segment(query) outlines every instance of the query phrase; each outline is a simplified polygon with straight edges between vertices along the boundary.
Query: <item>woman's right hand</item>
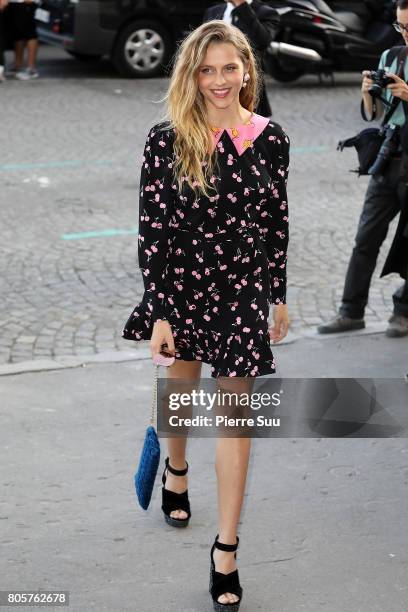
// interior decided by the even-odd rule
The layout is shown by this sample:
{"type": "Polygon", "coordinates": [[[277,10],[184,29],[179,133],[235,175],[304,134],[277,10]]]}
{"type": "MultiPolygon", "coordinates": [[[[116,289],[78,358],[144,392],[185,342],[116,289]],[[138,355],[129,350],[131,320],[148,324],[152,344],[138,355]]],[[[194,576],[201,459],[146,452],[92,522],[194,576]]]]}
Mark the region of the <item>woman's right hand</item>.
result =
{"type": "Polygon", "coordinates": [[[374,81],[370,78],[370,71],[366,70],[362,72],[363,77],[362,86],[362,93],[364,94],[368,94],[369,92],[369,88],[373,85],[374,81]]]}
{"type": "Polygon", "coordinates": [[[174,340],[170,324],[167,320],[161,320],[159,319],[154,322],[152,334],[150,342],[150,346],[152,358],[158,354],[162,351],[162,344],[168,344],[164,351],[174,356],[175,354],[175,347],[174,340]]]}

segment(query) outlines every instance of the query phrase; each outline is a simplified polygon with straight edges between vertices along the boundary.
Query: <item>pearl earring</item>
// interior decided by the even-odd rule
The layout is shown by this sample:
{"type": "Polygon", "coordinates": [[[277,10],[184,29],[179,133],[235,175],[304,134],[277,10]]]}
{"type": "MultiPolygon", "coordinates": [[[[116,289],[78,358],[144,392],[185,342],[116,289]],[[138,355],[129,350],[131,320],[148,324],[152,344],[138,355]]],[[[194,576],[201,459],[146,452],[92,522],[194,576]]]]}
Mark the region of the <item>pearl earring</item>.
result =
{"type": "Polygon", "coordinates": [[[246,73],[244,76],[243,80],[244,80],[242,87],[246,87],[247,83],[250,79],[250,77],[249,73],[246,73]]]}

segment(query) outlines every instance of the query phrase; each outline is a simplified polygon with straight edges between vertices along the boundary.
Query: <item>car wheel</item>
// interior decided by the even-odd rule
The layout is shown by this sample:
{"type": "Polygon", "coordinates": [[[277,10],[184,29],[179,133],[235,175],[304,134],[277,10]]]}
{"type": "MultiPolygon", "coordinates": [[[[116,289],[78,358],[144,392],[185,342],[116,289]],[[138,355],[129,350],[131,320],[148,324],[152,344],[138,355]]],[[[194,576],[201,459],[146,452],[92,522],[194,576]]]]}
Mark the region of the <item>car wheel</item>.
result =
{"type": "Polygon", "coordinates": [[[120,31],[114,46],[112,57],[112,61],[117,71],[124,77],[143,78],[153,77],[162,73],[164,67],[169,60],[171,52],[171,40],[165,29],[159,24],[153,21],[147,20],[137,20],[127,25],[120,31]]]}

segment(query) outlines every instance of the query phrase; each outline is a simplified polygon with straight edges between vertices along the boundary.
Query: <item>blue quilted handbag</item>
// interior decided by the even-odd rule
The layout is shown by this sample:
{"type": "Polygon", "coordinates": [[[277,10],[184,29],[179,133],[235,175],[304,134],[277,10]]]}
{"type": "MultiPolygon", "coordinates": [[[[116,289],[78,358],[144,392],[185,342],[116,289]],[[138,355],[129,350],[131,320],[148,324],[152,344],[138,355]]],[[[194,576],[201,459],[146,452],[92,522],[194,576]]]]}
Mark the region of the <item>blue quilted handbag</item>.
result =
{"type": "Polygon", "coordinates": [[[154,427],[155,421],[155,411],[157,394],[158,364],[155,367],[155,378],[153,388],[153,397],[151,413],[151,423],[146,430],[144,442],[140,456],[138,467],[134,477],[136,493],[139,503],[144,510],[147,510],[150,502],[160,460],[160,445],[157,433],[154,427]]]}

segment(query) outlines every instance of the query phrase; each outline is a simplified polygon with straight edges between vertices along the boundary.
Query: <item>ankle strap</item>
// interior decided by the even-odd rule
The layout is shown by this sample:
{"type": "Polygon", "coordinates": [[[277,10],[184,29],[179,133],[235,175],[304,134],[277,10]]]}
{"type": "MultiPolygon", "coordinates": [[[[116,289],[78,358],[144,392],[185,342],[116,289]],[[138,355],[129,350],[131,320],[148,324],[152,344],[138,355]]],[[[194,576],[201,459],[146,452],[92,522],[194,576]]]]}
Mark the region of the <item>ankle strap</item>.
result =
{"type": "Polygon", "coordinates": [[[182,476],[186,474],[188,471],[188,463],[186,460],[186,468],[179,470],[176,469],[172,467],[169,463],[169,457],[167,457],[165,461],[166,468],[174,475],[182,476]]]}
{"type": "Polygon", "coordinates": [[[227,544],[223,543],[218,540],[219,536],[219,534],[217,534],[214,544],[214,546],[220,550],[222,550],[228,552],[233,552],[237,550],[239,542],[239,538],[237,535],[237,539],[236,544],[227,544]]]}

